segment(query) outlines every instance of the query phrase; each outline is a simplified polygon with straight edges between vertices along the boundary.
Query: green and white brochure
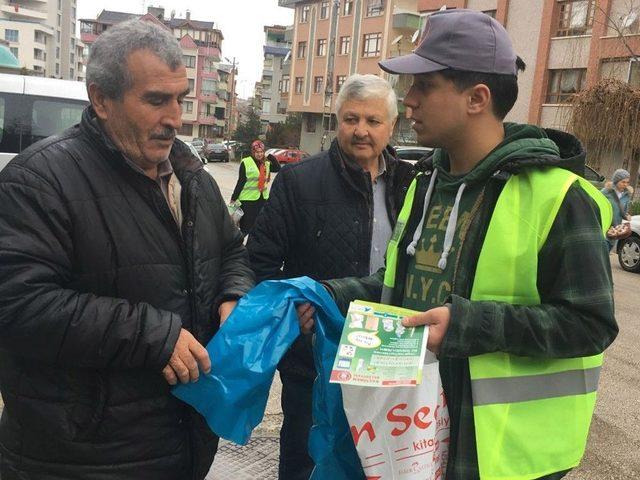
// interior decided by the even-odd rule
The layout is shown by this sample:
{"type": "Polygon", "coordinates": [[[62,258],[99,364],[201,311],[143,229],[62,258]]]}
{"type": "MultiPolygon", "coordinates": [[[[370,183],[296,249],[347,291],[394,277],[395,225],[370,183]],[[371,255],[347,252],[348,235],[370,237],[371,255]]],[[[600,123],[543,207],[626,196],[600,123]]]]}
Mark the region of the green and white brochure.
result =
{"type": "Polygon", "coordinates": [[[365,386],[387,387],[396,386],[414,386],[420,384],[428,337],[428,329],[423,326],[406,328],[401,324],[404,318],[419,313],[408,309],[356,300],[350,304],[329,382],[365,386]]]}

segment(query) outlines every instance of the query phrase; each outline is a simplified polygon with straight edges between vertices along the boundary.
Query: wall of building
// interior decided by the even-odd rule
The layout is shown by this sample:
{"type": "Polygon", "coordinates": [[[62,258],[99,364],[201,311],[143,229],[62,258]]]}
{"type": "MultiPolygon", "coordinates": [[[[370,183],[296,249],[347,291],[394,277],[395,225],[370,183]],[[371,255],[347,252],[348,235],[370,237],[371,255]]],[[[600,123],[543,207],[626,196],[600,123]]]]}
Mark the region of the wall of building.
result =
{"type": "Polygon", "coordinates": [[[512,110],[507,117],[507,120],[526,124],[528,120],[536,69],[535,67],[538,60],[538,46],[542,21],[542,2],[534,2],[510,1],[508,7],[506,22],[506,28],[513,43],[515,51],[527,64],[526,70],[520,73],[518,79],[519,92],[518,99],[512,110]]]}

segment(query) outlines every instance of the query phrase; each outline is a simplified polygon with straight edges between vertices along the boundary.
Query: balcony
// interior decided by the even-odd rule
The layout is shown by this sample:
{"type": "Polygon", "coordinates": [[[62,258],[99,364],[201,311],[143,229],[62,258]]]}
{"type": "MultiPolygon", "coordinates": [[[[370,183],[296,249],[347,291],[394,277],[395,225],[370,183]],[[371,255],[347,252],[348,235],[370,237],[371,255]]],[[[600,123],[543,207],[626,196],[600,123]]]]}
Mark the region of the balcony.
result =
{"type": "Polygon", "coordinates": [[[9,5],[4,5],[0,6],[0,11],[6,14],[10,19],[15,20],[35,20],[40,21],[47,20],[47,13],[37,10],[26,8],[18,4],[13,4],[9,5]]]}
{"type": "Polygon", "coordinates": [[[201,112],[198,119],[199,123],[203,125],[215,125],[216,118],[213,114],[209,114],[205,112],[201,112]]]}
{"type": "Polygon", "coordinates": [[[393,14],[393,23],[392,25],[394,29],[403,30],[415,30],[419,29],[420,25],[420,15],[414,12],[398,11],[393,14]]]}
{"type": "Polygon", "coordinates": [[[294,8],[296,4],[301,3],[308,1],[309,0],[278,0],[278,6],[283,7],[289,7],[294,8]]]}

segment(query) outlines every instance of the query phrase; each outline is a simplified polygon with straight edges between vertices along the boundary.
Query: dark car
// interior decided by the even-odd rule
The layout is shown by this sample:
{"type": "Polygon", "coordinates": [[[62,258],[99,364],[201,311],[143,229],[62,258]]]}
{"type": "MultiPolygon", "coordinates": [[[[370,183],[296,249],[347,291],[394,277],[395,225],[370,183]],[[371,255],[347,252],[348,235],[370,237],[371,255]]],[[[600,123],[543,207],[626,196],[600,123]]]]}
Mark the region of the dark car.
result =
{"type": "Polygon", "coordinates": [[[229,162],[229,153],[228,149],[225,144],[219,143],[221,144],[210,144],[206,145],[204,153],[208,161],[229,162]]]}
{"type": "Polygon", "coordinates": [[[604,186],[605,181],[605,177],[588,165],[585,165],[585,169],[584,178],[597,188],[601,190],[604,186]]]}
{"type": "Polygon", "coordinates": [[[414,162],[419,160],[431,153],[433,149],[428,147],[414,146],[396,146],[394,148],[396,152],[399,159],[414,162]]]}

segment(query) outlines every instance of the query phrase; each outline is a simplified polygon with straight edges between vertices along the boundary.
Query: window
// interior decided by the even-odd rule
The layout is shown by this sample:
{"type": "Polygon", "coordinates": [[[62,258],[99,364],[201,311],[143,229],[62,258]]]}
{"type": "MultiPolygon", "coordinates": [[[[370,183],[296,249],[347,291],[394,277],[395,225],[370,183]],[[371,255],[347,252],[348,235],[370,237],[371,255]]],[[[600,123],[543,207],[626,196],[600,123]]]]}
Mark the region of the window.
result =
{"type": "Polygon", "coordinates": [[[183,101],[182,106],[182,110],[184,114],[189,114],[193,113],[193,102],[191,101],[183,101]]]}
{"type": "Polygon", "coordinates": [[[35,60],[46,61],[46,53],[42,50],[38,48],[34,48],[34,53],[33,55],[35,60]]]}
{"type": "Polygon", "coordinates": [[[301,8],[300,23],[307,23],[309,19],[310,7],[310,5],[303,5],[301,8]]]}
{"type": "Polygon", "coordinates": [[[58,14],[57,17],[57,26],[60,27],[61,25],[61,14],[58,14]]]}
{"type": "Polygon", "coordinates": [[[383,0],[367,0],[367,5],[366,16],[368,17],[375,16],[379,16],[383,14],[384,8],[384,4],[383,0]]]}
{"type": "Polygon", "coordinates": [[[297,58],[301,59],[305,58],[306,54],[307,42],[305,41],[300,41],[302,42],[298,42],[297,54],[297,58]]]}
{"type": "Polygon", "coordinates": [[[570,36],[591,34],[595,5],[595,0],[566,0],[559,2],[559,20],[558,29],[556,33],[557,36],[570,36]]]}
{"type": "Polygon", "coordinates": [[[346,80],[346,75],[338,75],[336,78],[336,86],[335,93],[338,93],[346,80]]]}
{"type": "Polygon", "coordinates": [[[178,129],[177,133],[178,135],[191,137],[192,133],[193,125],[191,124],[183,124],[180,129],[178,129]]]}
{"type": "Polygon", "coordinates": [[[271,100],[269,99],[263,99],[262,102],[262,111],[265,113],[270,113],[271,109],[271,105],[270,104],[271,100]]]}
{"type": "Polygon", "coordinates": [[[279,84],[279,92],[282,93],[287,93],[289,92],[290,84],[290,79],[289,75],[283,75],[281,80],[279,84]]]}
{"type": "Polygon", "coordinates": [[[188,78],[188,85],[190,93],[194,94],[195,86],[195,80],[191,78],[188,78]]]}
{"type": "Polygon", "coordinates": [[[57,43],[60,43],[61,38],[61,34],[59,30],[58,30],[56,35],[57,43]]]}
{"type": "Polygon", "coordinates": [[[351,40],[350,36],[342,36],[341,38],[340,36],[339,53],[341,55],[346,55],[350,54],[351,48],[351,40]]]}
{"type": "Polygon", "coordinates": [[[316,93],[317,94],[322,92],[323,81],[323,77],[321,76],[317,76],[315,77],[314,78],[314,93],[316,93]]]}
{"type": "Polygon", "coordinates": [[[322,1],[320,7],[320,19],[327,19],[329,15],[329,1],[322,1]]]}
{"type": "Polygon", "coordinates": [[[56,47],[56,59],[60,59],[60,47],[56,47]]]}
{"type": "Polygon", "coordinates": [[[314,114],[308,114],[306,117],[306,131],[309,133],[315,133],[316,129],[316,118],[314,114]]]}
{"type": "Polygon", "coordinates": [[[206,78],[202,79],[201,90],[201,94],[204,95],[214,95],[217,89],[217,83],[214,79],[210,79],[206,78]]]}
{"type": "Polygon", "coordinates": [[[75,21],[76,17],[76,7],[72,7],[71,20],[74,21],[75,21]]]}
{"type": "Polygon", "coordinates": [[[19,40],[19,32],[18,30],[6,29],[5,32],[5,40],[9,42],[18,42],[19,40]]]}
{"type": "Polygon", "coordinates": [[[71,64],[75,63],[75,55],[74,53],[70,53],[70,62],[71,64]]]}
{"type": "Polygon", "coordinates": [[[84,108],[84,104],[71,104],[60,101],[40,100],[33,101],[32,118],[32,129],[31,133],[35,141],[59,133],[80,121],[84,108]]]}
{"type": "Polygon", "coordinates": [[[300,94],[302,93],[303,85],[303,77],[296,77],[295,80],[295,92],[296,94],[300,94]]]}
{"type": "Polygon", "coordinates": [[[579,91],[583,90],[586,77],[586,69],[563,69],[559,70],[551,70],[547,98],[546,103],[569,103],[573,95],[579,91]]]}
{"type": "Polygon", "coordinates": [[[55,65],[55,74],[58,75],[60,74],[60,65],[61,64],[57,63],[55,65]]]}
{"type": "Polygon", "coordinates": [[[57,8],[59,10],[61,10],[62,6],[61,5],[61,0],[58,0],[57,5],[58,5],[57,8]]]}
{"type": "Polygon", "coordinates": [[[217,71],[217,67],[215,61],[209,58],[205,58],[204,63],[203,72],[206,73],[214,73],[217,71]]]}
{"type": "Polygon", "coordinates": [[[317,41],[316,56],[324,56],[326,55],[327,43],[327,39],[318,39],[317,41]]]}
{"type": "Polygon", "coordinates": [[[373,33],[371,34],[365,34],[364,37],[363,50],[362,57],[373,57],[381,55],[381,49],[382,33],[373,33]]]}
{"type": "Polygon", "coordinates": [[[337,127],[337,117],[333,114],[331,114],[329,118],[329,116],[323,116],[323,129],[329,131],[335,131],[337,127]]]}
{"type": "Polygon", "coordinates": [[[75,74],[75,72],[73,68],[70,68],[70,79],[74,79],[73,78],[75,74]]]}
{"type": "Polygon", "coordinates": [[[344,0],[343,9],[343,15],[346,16],[351,15],[353,8],[353,0],[344,0]]]}
{"type": "Polygon", "coordinates": [[[182,60],[183,58],[183,63],[186,68],[195,68],[196,64],[196,57],[191,55],[183,55],[182,60]]]}
{"type": "Polygon", "coordinates": [[[19,53],[18,47],[10,47],[10,50],[13,55],[17,58],[19,53]]]}
{"type": "Polygon", "coordinates": [[[482,12],[484,13],[495,19],[496,18],[497,10],[486,10],[482,12]]]}

